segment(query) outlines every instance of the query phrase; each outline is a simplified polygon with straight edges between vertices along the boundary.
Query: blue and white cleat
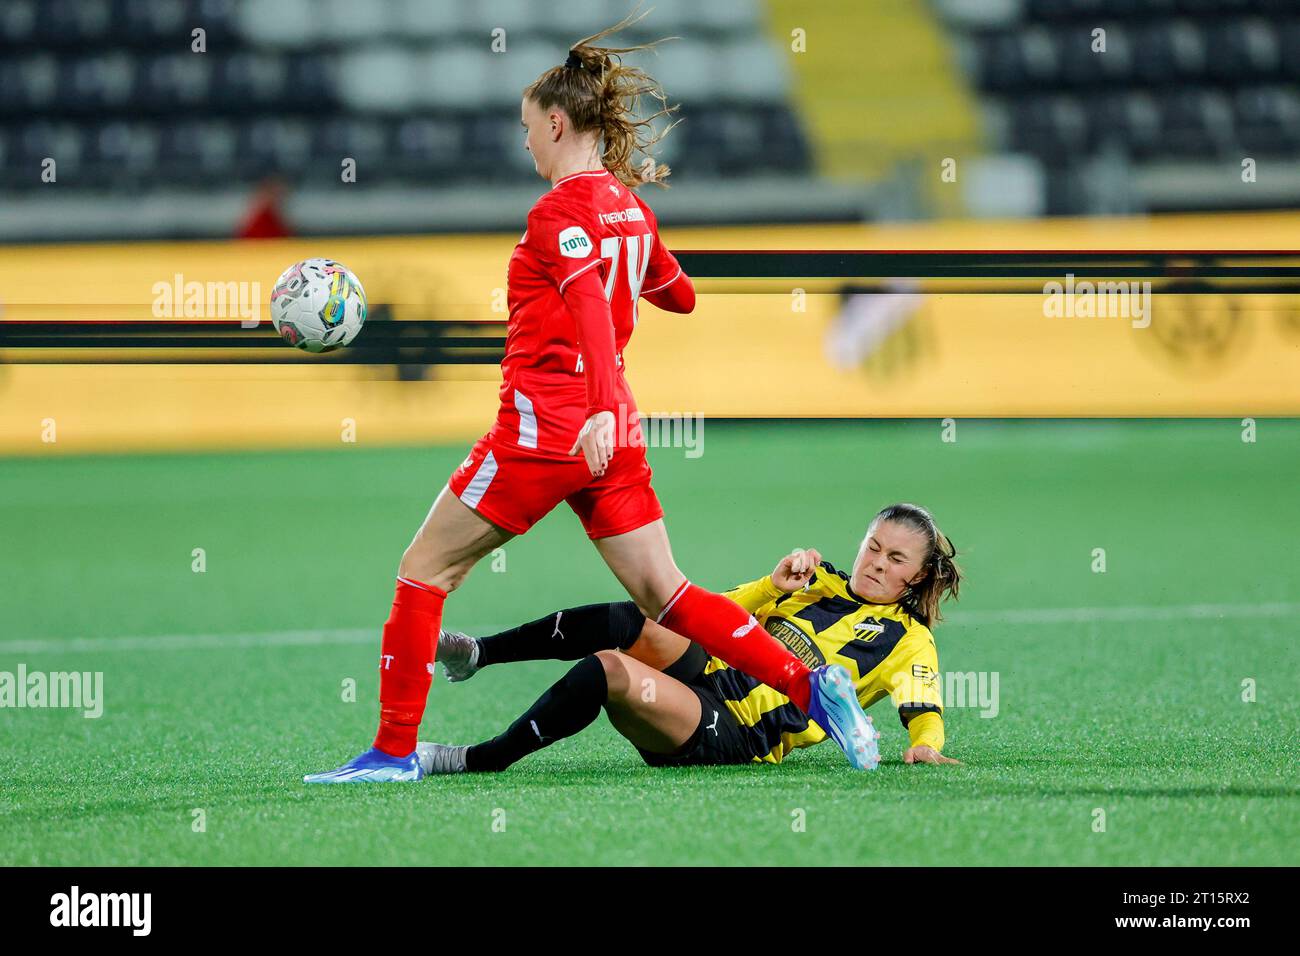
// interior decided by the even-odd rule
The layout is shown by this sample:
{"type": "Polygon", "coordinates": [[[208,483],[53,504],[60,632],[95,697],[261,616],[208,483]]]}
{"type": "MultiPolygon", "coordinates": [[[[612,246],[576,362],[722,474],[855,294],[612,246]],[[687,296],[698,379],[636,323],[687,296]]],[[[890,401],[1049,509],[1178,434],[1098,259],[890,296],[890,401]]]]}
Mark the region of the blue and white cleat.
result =
{"type": "Polygon", "coordinates": [[[303,782],[310,784],[360,783],[377,782],[416,782],[423,778],[424,772],[416,751],[403,758],[394,757],[372,747],[335,770],[303,776],[303,782]]]}
{"type": "Polygon", "coordinates": [[[857,770],[875,770],[880,759],[877,741],[879,734],[874,728],[871,718],[865,714],[857,698],[852,679],[848,671],[840,665],[830,664],[811,671],[811,691],[809,717],[831,737],[846,755],[851,765],[857,770]]]}

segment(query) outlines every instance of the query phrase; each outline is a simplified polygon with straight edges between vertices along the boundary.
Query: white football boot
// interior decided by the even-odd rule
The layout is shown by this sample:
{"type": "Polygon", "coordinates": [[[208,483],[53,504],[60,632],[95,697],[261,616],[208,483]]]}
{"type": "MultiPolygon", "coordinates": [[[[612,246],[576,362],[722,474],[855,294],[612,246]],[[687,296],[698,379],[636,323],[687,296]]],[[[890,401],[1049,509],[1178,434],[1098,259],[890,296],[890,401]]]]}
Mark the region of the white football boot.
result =
{"type": "Polygon", "coordinates": [[[437,652],[437,659],[443,663],[445,676],[449,682],[459,682],[470,679],[478,670],[479,644],[476,639],[463,633],[440,630],[437,652]]]}
{"type": "Polygon", "coordinates": [[[466,755],[468,745],[448,745],[432,742],[419,742],[415,751],[424,775],[461,773],[466,771],[466,755]]]}

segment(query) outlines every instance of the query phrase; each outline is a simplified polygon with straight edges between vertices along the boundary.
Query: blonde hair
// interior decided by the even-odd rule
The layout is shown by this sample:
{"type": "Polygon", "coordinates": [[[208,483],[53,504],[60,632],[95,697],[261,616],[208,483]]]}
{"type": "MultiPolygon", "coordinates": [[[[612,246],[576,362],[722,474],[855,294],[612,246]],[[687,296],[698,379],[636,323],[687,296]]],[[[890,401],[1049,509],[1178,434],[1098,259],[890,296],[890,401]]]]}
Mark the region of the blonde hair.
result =
{"type": "Polygon", "coordinates": [[[620,55],[649,49],[673,36],[638,46],[620,48],[597,46],[595,42],[623,29],[646,16],[647,12],[635,17],[630,15],[610,28],[573,43],[567,64],[549,69],[524,90],[524,96],[534,101],[542,111],[558,106],[568,114],[575,132],[599,131],[603,144],[602,165],[630,189],[649,181],[668,189],[665,181],[672,172],[667,165],[658,163],[648,153],[681,119],[654,135],[652,121],[681,109],[678,105],[668,107],[666,94],[655,80],[639,68],[623,66],[620,55]],[[663,106],[651,116],[638,120],[634,118],[641,96],[651,96],[663,106]],[[641,166],[649,171],[645,176],[632,164],[633,154],[640,152],[649,157],[641,166]]]}

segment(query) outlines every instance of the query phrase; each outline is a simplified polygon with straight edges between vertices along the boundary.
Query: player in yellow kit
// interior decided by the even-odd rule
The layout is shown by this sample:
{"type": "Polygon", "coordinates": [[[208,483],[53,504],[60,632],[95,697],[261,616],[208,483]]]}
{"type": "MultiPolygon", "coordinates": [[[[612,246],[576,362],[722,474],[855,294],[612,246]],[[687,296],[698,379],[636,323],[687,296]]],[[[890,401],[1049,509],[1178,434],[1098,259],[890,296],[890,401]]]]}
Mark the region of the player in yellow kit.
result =
{"type": "MultiPolygon", "coordinates": [[[[470,747],[421,742],[417,749],[426,773],[501,770],[528,754],[588,727],[604,707],[613,726],[654,766],[781,762],[791,751],[825,741],[827,734],[784,695],[706,653],[699,646],[644,618],[631,602],[571,608],[483,639],[445,631],[438,652],[452,681],[464,680],[491,663],[550,658],[582,660],[501,735],[470,747]]],[[[889,695],[911,737],[905,763],[954,763],[940,752],[945,744],[937,652],[931,630],[943,599],[957,596],[960,578],[952,545],[925,509],[907,503],[884,508],[871,522],[849,574],[835,570],[815,549],[798,549],[782,559],[771,574],[724,593],[751,613],[751,626],[762,626],[812,667],[836,662],[849,670],[864,708],[889,695]]]]}

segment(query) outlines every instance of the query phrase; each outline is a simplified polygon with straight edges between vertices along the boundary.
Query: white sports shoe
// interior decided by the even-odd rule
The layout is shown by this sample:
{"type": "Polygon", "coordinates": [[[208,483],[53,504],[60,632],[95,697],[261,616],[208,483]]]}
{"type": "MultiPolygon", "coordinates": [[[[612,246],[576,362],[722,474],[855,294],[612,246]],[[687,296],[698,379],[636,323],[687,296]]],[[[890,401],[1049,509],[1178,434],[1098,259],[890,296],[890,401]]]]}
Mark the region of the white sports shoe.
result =
{"type": "Polygon", "coordinates": [[[443,662],[445,675],[449,682],[461,682],[473,676],[478,671],[479,645],[477,640],[463,633],[440,630],[437,652],[437,658],[443,662]]]}
{"type": "Polygon", "coordinates": [[[432,742],[419,742],[415,752],[425,775],[458,773],[466,772],[466,755],[468,745],[448,745],[432,742]]]}

